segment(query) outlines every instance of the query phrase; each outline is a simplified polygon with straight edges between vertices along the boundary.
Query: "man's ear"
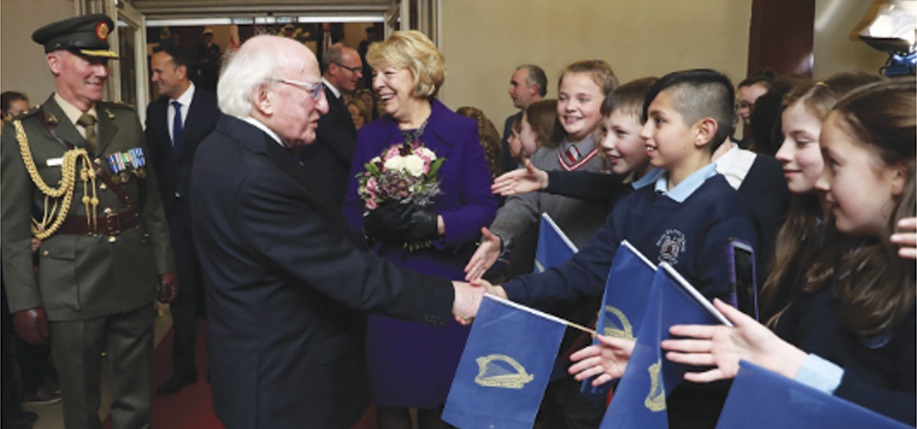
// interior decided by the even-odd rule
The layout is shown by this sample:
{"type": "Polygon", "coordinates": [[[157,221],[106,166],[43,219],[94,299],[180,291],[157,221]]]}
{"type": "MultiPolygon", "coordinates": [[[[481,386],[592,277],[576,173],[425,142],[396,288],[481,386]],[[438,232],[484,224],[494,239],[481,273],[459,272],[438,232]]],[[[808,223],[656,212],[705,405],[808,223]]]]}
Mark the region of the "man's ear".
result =
{"type": "Polygon", "coordinates": [[[61,58],[56,52],[52,52],[47,54],[46,58],[50,69],[53,75],[58,76],[61,72],[63,67],[61,58]]]}
{"type": "Polygon", "coordinates": [[[530,96],[533,97],[539,94],[540,89],[538,85],[539,84],[534,84],[529,87],[530,92],[530,96]]]}
{"type": "Polygon", "coordinates": [[[695,146],[699,148],[708,145],[714,137],[718,128],[716,121],[709,116],[698,121],[694,126],[695,132],[695,146]]]}
{"type": "Polygon", "coordinates": [[[272,92],[268,89],[266,83],[255,87],[252,92],[252,103],[254,108],[264,116],[271,116],[273,113],[273,101],[272,92]]]}
{"type": "Polygon", "coordinates": [[[183,65],[178,65],[180,66],[176,66],[175,71],[184,78],[188,78],[190,81],[190,77],[188,75],[188,70],[187,66],[183,65]]]}

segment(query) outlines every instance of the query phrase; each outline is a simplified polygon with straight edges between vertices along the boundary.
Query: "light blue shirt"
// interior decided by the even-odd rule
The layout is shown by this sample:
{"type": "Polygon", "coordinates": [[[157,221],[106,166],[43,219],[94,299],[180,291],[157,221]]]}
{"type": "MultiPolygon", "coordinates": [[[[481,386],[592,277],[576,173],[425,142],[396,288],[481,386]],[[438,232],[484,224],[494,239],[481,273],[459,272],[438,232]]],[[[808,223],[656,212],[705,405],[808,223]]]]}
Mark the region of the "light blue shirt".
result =
{"type": "Polygon", "coordinates": [[[665,170],[658,168],[653,168],[649,171],[642,177],[638,180],[631,183],[634,190],[640,189],[646,186],[656,182],[665,172],[665,170]]]}
{"type": "Polygon", "coordinates": [[[796,376],[795,380],[799,382],[829,394],[833,394],[839,385],[844,373],[844,369],[835,364],[820,357],[814,354],[809,354],[796,376]]]}
{"type": "Polygon", "coordinates": [[[716,169],[716,163],[710,163],[693,173],[669,191],[668,188],[668,174],[661,175],[656,181],[655,190],[657,194],[664,195],[678,203],[682,203],[696,191],[709,178],[717,174],[716,169]]]}

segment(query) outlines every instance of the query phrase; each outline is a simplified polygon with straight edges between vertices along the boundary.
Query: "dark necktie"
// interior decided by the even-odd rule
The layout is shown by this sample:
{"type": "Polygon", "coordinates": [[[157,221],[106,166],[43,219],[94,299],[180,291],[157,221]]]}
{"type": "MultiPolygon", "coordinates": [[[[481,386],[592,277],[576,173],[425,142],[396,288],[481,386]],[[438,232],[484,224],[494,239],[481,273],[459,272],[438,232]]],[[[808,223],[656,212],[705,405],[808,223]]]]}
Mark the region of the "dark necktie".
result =
{"type": "Polygon", "coordinates": [[[95,127],[96,119],[94,116],[88,113],[83,113],[76,123],[80,125],[85,129],[85,139],[87,143],[87,149],[94,155],[96,155],[97,147],[97,136],[95,127]]]}
{"type": "Polygon", "coordinates": [[[182,131],[183,127],[182,125],[181,103],[177,101],[172,101],[171,103],[174,108],[175,112],[173,123],[173,131],[172,135],[173,139],[173,151],[176,158],[180,155],[180,147],[182,131]]]}

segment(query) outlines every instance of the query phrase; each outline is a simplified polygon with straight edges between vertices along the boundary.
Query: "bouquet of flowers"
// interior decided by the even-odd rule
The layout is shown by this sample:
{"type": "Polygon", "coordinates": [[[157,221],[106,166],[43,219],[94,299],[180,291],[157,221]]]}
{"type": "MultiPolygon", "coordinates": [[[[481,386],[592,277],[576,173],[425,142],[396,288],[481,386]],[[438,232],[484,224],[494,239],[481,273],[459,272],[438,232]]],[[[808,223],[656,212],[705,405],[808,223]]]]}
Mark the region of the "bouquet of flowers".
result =
{"type": "Polygon", "coordinates": [[[437,173],[445,158],[437,158],[434,152],[428,149],[417,139],[410,143],[398,143],[391,146],[379,156],[375,157],[365,164],[365,171],[358,176],[359,184],[359,193],[365,204],[365,212],[376,209],[380,204],[390,201],[424,207],[431,205],[433,197],[440,193],[437,173]]]}

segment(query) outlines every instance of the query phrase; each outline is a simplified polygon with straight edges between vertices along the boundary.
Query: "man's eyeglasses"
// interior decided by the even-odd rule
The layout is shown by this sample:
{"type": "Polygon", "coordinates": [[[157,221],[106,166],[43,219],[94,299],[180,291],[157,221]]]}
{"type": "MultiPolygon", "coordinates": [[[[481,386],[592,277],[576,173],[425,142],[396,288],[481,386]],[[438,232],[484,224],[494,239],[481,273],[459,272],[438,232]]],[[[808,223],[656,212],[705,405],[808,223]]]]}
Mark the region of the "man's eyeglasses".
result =
{"type": "Polygon", "coordinates": [[[350,72],[355,73],[361,72],[362,69],[359,67],[351,67],[344,65],[340,63],[333,63],[340,67],[350,71],[350,72]]]}
{"type": "Polygon", "coordinates": [[[284,79],[276,78],[270,79],[275,82],[279,82],[288,84],[299,88],[305,91],[311,95],[316,100],[318,100],[323,92],[324,87],[323,82],[311,83],[302,82],[284,79]]]}

